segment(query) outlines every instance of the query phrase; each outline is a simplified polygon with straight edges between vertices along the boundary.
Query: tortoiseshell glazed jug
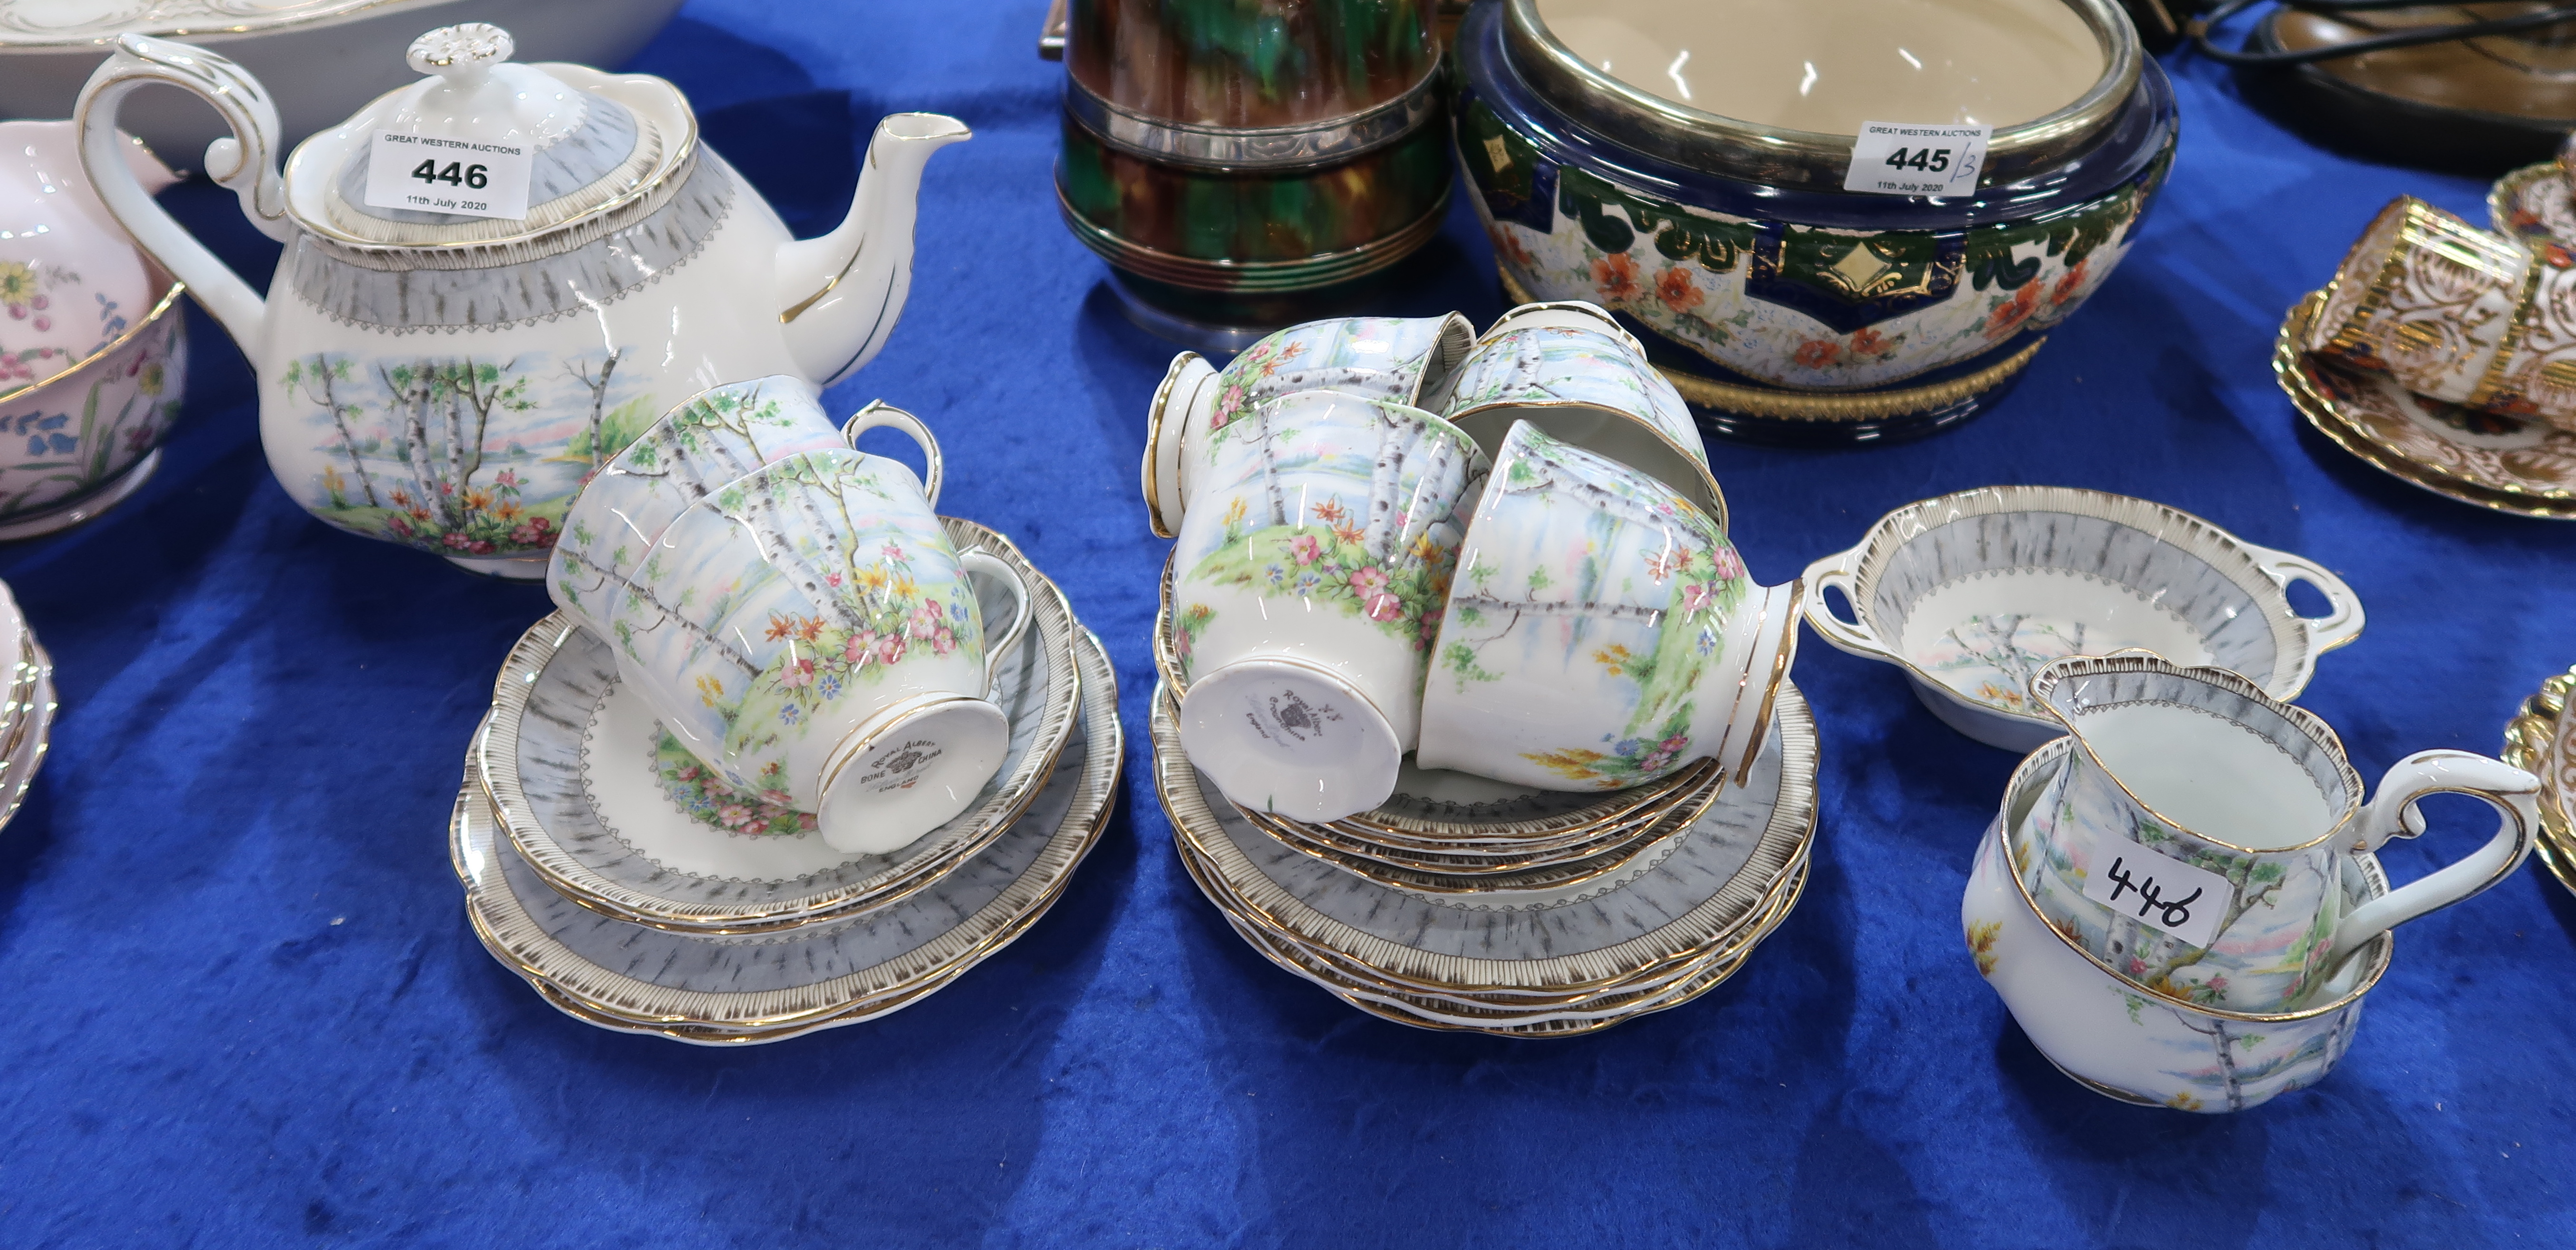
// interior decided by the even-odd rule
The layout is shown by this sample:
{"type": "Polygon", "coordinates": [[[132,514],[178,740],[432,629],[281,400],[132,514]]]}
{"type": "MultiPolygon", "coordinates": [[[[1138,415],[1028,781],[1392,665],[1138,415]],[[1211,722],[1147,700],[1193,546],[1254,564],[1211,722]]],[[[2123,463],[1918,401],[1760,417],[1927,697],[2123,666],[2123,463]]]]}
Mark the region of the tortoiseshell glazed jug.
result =
{"type": "Polygon", "coordinates": [[[1132,311],[1149,327],[1202,346],[1235,351],[1276,326],[1317,314],[1300,296],[1372,275],[1417,249],[1438,230],[1451,179],[1431,0],[1072,0],[1067,35],[1063,150],[1057,173],[1060,208],[1075,235],[1110,263],[1132,311]]]}

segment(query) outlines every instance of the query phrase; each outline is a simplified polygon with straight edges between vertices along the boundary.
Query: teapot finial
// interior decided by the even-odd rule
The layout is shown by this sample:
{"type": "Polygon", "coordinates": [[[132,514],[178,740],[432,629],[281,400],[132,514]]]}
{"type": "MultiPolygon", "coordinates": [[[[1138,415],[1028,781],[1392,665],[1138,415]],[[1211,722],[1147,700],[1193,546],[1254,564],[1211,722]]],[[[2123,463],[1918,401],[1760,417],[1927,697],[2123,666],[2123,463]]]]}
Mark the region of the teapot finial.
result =
{"type": "Polygon", "coordinates": [[[488,23],[471,22],[434,29],[420,36],[409,45],[405,59],[414,72],[439,75],[453,81],[469,79],[482,73],[487,65],[508,61],[515,52],[514,40],[506,30],[488,23]]]}

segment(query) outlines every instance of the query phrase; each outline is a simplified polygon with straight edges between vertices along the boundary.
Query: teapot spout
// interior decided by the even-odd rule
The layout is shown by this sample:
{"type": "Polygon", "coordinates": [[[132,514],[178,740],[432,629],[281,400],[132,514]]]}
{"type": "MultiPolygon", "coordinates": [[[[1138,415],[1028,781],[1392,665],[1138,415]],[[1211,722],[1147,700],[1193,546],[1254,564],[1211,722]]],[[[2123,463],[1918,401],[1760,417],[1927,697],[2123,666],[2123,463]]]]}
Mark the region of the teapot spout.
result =
{"type": "Polygon", "coordinates": [[[910,287],[917,195],[923,167],[938,149],[972,137],[971,129],[952,117],[925,113],[901,113],[883,118],[872,139],[849,213],[836,229],[822,237],[783,244],[777,256],[776,281],[781,322],[789,351],[801,372],[826,387],[858,369],[875,356],[893,329],[910,287]]]}

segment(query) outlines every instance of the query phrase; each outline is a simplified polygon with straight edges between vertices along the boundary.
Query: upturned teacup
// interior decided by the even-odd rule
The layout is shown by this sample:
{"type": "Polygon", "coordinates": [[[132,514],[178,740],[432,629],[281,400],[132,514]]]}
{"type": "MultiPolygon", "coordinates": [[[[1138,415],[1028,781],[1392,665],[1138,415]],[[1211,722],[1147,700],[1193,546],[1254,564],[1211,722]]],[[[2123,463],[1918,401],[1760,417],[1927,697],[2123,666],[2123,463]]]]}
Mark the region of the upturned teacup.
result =
{"type": "Polygon", "coordinates": [[[1703,757],[1740,776],[1759,752],[1776,690],[1794,655],[1800,582],[1757,586],[1715,519],[1673,487],[1603,456],[1567,445],[1524,420],[1513,426],[1469,526],[1437,636],[1434,669],[1424,691],[1419,767],[1457,770],[1551,790],[1615,790],[1657,780],[1703,757]]]}
{"type": "Polygon", "coordinates": [[[2308,350],[2355,367],[2388,374],[2419,395],[2493,411],[2529,416],[2576,429],[2576,267],[2568,266],[2563,249],[2536,248],[2488,231],[2412,197],[2400,197],[2385,208],[2348,252],[2309,333],[2308,350]]]}
{"type": "Polygon", "coordinates": [[[1318,390],[1268,399],[1216,430],[1175,550],[1172,611],[1177,656],[1185,682],[1179,732],[1192,761],[1238,804],[1304,821],[1331,821],[1378,806],[1392,793],[1400,758],[1417,743],[1424,660],[1454,568],[1462,528],[1460,509],[1486,476],[1487,460],[1468,437],[1430,413],[1391,401],[1318,390]]]}
{"type": "Polygon", "coordinates": [[[1515,423],[1526,420],[1556,439],[1601,454],[1668,484],[1726,528],[1726,511],[1695,422],[1671,382],[1634,346],[1635,340],[1599,311],[1580,304],[1526,305],[1497,322],[1443,385],[1437,410],[1498,461],[1504,440],[1515,423]]]}
{"type": "MultiPolygon", "coordinates": [[[[2029,819],[2045,788],[2063,769],[2074,745],[2061,737],[2031,753],[2009,782],[2002,810],[1982,838],[1960,908],[1964,938],[1978,970],[2043,1057],[2086,1088],[2121,1101],[2211,1114],[2243,1110],[2320,1081],[2349,1049],[2366,998],[2390,964],[2394,935],[2381,933],[2332,972],[2306,1003],[2287,1011],[2250,1011],[2203,1005],[2181,994],[2135,985],[2039,913],[2023,878],[2044,853],[2029,819]]],[[[2387,894],[2387,882],[2375,858],[2362,852],[2340,858],[2337,891],[2347,909],[2369,906],[2387,894]]]]}
{"type": "Polygon", "coordinates": [[[727,484],[692,505],[664,530],[615,604],[609,631],[621,677],[634,683],[669,731],[737,790],[813,813],[825,843],[847,853],[882,853],[902,847],[964,810],[1008,753],[1008,719],[989,699],[988,656],[1004,654],[1030,619],[1029,589],[1005,563],[982,551],[955,552],[911,470],[891,459],[845,449],[794,454],[727,484]],[[997,641],[987,639],[969,572],[1003,582],[1019,605],[997,641]]]}
{"type": "Polygon", "coordinates": [[[2065,727],[2073,748],[2031,816],[2038,854],[2023,877],[2041,913],[2093,956],[2143,988],[2201,1005],[2274,1012],[2302,1004],[2345,958],[2393,926],[2479,893],[2512,872],[2530,850],[2537,826],[2537,779],[2498,760],[2450,749],[2417,753],[2389,768],[2370,803],[2333,730],[2312,714],[2272,699],[2250,681],[2225,669],[2181,667],[2149,653],[2133,651],[2050,663],[2033,679],[2033,697],[2065,727]],[[2423,830],[2415,801],[2441,791],[2479,797],[2499,811],[2499,829],[2482,847],[2453,863],[2365,905],[2354,906],[2342,888],[2349,857],[2423,830]]]}
{"type": "Polygon", "coordinates": [[[1321,389],[1415,406],[1461,362],[1475,341],[1472,325],[1456,313],[1434,318],[1354,317],[1302,323],[1273,333],[1241,352],[1219,372],[1193,351],[1177,354],[1151,403],[1141,474],[1150,522],[1157,537],[1175,537],[1204,472],[1216,432],[1249,412],[1258,402],[1299,391],[1321,389]]]}
{"type": "Polygon", "coordinates": [[[721,487],[789,456],[811,451],[850,449],[866,429],[896,428],[910,436],[926,456],[922,495],[935,508],[944,472],[937,441],[915,416],[874,401],[841,426],[829,419],[808,382],[790,376],[775,375],[711,388],[677,405],[630,443],[589,481],[565,516],[564,531],[551,556],[547,586],[556,605],[603,638],[614,601],[664,530],[691,506],[721,487]]]}

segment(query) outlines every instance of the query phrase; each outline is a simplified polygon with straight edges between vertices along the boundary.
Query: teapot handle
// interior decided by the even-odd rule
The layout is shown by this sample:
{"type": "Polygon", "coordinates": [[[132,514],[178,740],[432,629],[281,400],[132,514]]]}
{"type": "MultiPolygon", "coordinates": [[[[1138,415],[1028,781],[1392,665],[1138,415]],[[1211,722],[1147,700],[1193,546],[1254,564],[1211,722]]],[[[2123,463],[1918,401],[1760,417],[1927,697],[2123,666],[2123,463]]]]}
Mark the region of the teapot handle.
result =
{"type": "Polygon", "coordinates": [[[286,216],[283,182],[275,167],[281,131],[275,106],[260,83],[233,61],[188,44],[128,33],[83,86],[75,110],[84,170],[104,203],[142,248],[182,282],[245,351],[255,357],[266,308],[260,295],[184,229],[144,189],[125,159],[117,131],[117,115],[126,97],[146,85],[163,82],[191,92],[221,114],[234,133],[207,146],[205,168],[218,183],[235,191],[252,223],[271,238],[288,243],[296,232],[286,216]]]}
{"type": "Polygon", "coordinates": [[[2393,837],[2416,837],[2425,826],[2415,801],[2434,793],[2459,793],[2483,800],[2499,811],[2499,828],[2483,847],[2460,860],[2356,908],[2337,925],[2330,940],[2338,959],[2394,926],[2475,895],[2511,875],[2532,848],[2539,821],[2536,797],[2540,781],[2529,773],[2485,756],[2454,750],[2423,751],[2399,761],[2382,778],[2379,791],[2360,816],[2361,840],[2352,850],[2375,851],[2393,837]]]}

